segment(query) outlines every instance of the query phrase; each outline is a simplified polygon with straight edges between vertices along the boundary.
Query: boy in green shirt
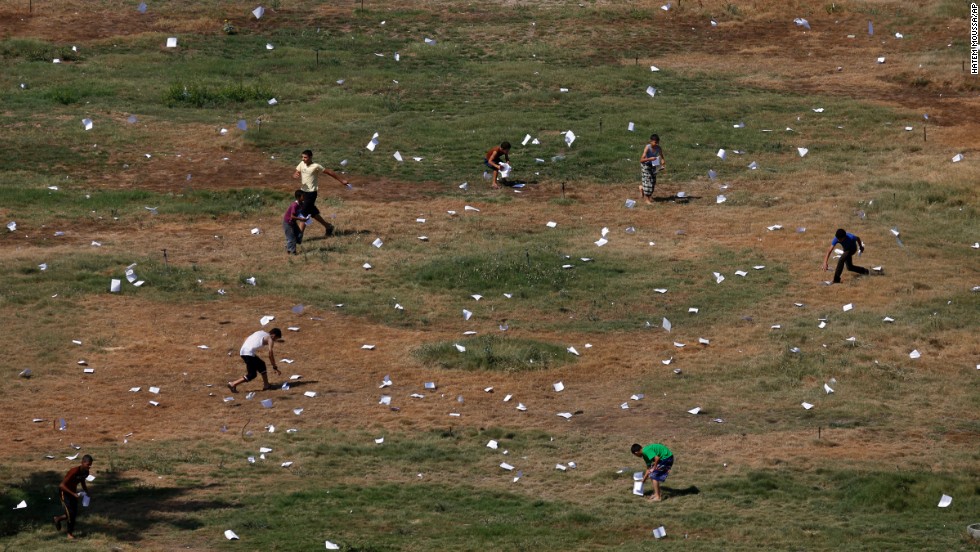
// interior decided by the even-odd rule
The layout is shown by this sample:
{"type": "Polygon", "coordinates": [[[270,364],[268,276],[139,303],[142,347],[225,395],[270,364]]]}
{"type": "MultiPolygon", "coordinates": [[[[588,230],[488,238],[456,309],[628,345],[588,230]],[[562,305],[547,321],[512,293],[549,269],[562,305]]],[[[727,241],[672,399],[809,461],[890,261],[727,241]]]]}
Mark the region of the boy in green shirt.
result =
{"type": "Polygon", "coordinates": [[[648,478],[652,481],[654,494],[650,499],[652,501],[662,501],[660,486],[660,482],[665,481],[673,464],[674,457],[669,448],[662,444],[650,444],[645,447],[635,443],[631,447],[631,453],[636,456],[642,458],[647,466],[642,482],[645,483],[648,478]]]}

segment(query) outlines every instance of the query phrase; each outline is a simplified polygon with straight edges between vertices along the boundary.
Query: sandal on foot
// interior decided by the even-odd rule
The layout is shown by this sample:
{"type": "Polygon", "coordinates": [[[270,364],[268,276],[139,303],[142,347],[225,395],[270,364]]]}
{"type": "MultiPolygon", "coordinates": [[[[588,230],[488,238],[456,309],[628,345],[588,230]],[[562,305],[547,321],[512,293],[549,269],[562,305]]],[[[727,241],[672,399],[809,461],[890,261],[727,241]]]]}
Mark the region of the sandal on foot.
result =
{"type": "Polygon", "coordinates": [[[230,390],[232,393],[236,393],[238,392],[236,386],[232,385],[232,383],[231,382],[227,382],[227,385],[230,390]]]}

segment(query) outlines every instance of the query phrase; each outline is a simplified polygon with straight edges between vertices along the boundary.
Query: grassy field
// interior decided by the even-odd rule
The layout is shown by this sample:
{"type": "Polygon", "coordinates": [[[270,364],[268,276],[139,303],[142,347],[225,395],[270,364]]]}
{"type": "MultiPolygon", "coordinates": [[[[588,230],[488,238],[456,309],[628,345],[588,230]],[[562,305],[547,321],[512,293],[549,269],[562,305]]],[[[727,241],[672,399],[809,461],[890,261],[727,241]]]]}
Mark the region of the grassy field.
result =
{"type": "Polygon", "coordinates": [[[0,223],[0,280],[9,343],[3,359],[0,546],[10,550],[307,550],[331,541],[348,551],[443,550],[980,550],[965,528],[980,521],[980,385],[980,299],[977,77],[968,75],[968,9],[955,1],[727,2],[620,3],[616,2],[271,2],[259,20],[241,0],[148,2],[146,14],[126,0],[0,3],[0,223]],[[285,256],[280,221],[297,183],[290,175],[303,148],[354,183],[350,191],[324,176],[319,206],[338,233],[326,239],[314,224],[296,257],[285,256]],[[270,314],[287,339],[276,347],[287,389],[231,395],[224,384],[242,373],[237,347],[270,314]],[[95,456],[92,507],[82,513],[73,543],[53,531],[58,485],[76,452],[95,456]],[[643,464],[627,452],[632,442],[667,444],[678,457],[660,504],[631,495],[632,476],[643,464]],[[885,271],[827,287],[820,263],[838,226],[860,235],[868,248],[857,264],[885,271]],[[512,141],[515,173],[527,186],[491,191],[479,156],[502,139],[512,141]],[[652,131],[661,136],[667,163],[650,206],[639,197],[638,156],[652,131]],[[109,280],[122,279],[122,293],[109,293],[109,280]],[[124,277],[132,264],[142,287],[124,277]]]}

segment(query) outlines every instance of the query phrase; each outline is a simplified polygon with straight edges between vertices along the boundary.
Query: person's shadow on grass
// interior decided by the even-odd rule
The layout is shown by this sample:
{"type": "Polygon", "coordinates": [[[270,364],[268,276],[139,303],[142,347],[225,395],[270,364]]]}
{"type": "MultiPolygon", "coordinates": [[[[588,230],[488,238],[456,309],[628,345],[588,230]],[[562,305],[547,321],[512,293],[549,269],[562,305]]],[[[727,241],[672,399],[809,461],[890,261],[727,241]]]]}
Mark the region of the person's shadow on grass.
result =
{"type": "Polygon", "coordinates": [[[303,243],[326,240],[336,237],[340,237],[360,235],[367,235],[372,233],[372,231],[366,229],[362,230],[352,229],[335,229],[331,236],[325,236],[321,234],[308,237],[304,236],[303,243]]]}
{"type": "MultiPolygon", "coordinates": [[[[221,498],[210,498],[217,494],[209,489],[222,489],[223,485],[214,483],[201,485],[197,483],[147,485],[141,475],[128,476],[113,469],[111,459],[96,455],[97,481],[90,486],[94,497],[91,508],[80,508],[75,536],[84,540],[90,538],[101,540],[107,537],[129,543],[142,541],[147,532],[174,531],[192,531],[206,526],[207,516],[243,508],[242,504],[221,498]]],[[[66,539],[63,531],[56,531],[51,518],[64,510],[58,507],[57,484],[63,477],[62,470],[45,469],[30,473],[12,484],[4,493],[28,502],[28,507],[0,517],[0,537],[14,537],[22,532],[29,533],[36,528],[45,528],[45,532],[37,538],[45,544],[66,539]]],[[[148,464],[150,470],[154,467],[171,469],[180,462],[168,458],[164,467],[155,461],[148,464]]],[[[150,460],[137,454],[129,460],[150,460]]],[[[133,471],[143,471],[141,465],[133,471]]]]}
{"type": "Polygon", "coordinates": [[[687,487],[682,489],[677,489],[661,485],[661,490],[662,496],[670,498],[683,496],[700,494],[699,488],[693,485],[687,487]]]}
{"type": "Polygon", "coordinates": [[[318,381],[312,380],[287,380],[283,382],[278,384],[272,383],[276,388],[271,391],[277,391],[281,390],[283,383],[288,383],[290,389],[297,388],[318,383],[318,381]]]}
{"type": "Polygon", "coordinates": [[[679,197],[675,195],[674,196],[658,197],[652,197],[653,202],[658,203],[665,203],[669,202],[676,203],[688,203],[692,200],[697,200],[703,198],[700,196],[689,196],[679,197]]]}

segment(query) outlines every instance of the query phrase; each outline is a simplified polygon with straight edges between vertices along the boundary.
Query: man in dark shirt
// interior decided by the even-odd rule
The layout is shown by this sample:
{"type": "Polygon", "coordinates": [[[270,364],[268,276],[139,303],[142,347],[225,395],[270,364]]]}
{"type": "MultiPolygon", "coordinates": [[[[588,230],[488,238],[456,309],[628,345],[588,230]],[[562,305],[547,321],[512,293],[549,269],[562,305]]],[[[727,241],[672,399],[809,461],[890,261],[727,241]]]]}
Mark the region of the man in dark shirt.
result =
{"type": "Polygon", "coordinates": [[[60,532],[62,521],[67,521],[67,535],[68,539],[74,539],[73,531],[78,511],[78,504],[80,496],[77,490],[80,483],[84,493],[89,494],[86,483],[93,460],[91,455],[83,455],[80,465],[69,470],[59,487],[61,500],[66,514],[53,517],[56,528],[60,532]]]}
{"type": "Polygon", "coordinates": [[[824,270],[828,270],[828,263],[835,246],[840,244],[844,251],[839,260],[834,274],[833,283],[841,283],[841,276],[845,265],[849,271],[865,275],[871,274],[868,269],[853,264],[852,257],[859,251],[863,253],[864,249],[863,243],[859,237],[847,232],[843,229],[837,229],[835,236],[825,258],[823,265],[824,270]]]}

